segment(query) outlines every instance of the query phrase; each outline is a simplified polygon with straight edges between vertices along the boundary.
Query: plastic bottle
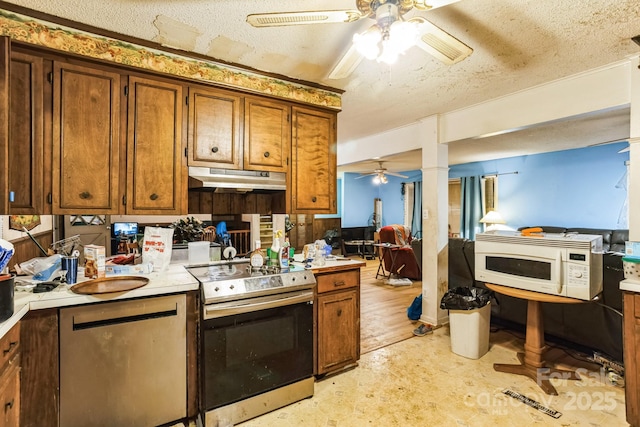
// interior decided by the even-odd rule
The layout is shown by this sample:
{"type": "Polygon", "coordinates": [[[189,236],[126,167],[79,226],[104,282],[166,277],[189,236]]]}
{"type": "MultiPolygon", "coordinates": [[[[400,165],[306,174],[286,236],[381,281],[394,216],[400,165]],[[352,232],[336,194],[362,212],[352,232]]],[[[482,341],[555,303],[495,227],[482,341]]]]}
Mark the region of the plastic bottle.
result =
{"type": "Polygon", "coordinates": [[[279,265],[281,269],[285,269],[289,268],[289,247],[290,245],[287,237],[283,246],[280,250],[278,259],[279,261],[279,265]]]}
{"type": "Polygon", "coordinates": [[[256,242],[255,250],[251,253],[250,258],[250,263],[251,267],[261,267],[264,265],[265,261],[265,256],[264,252],[261,248],[261,242],[260,240],[256,240],[255,244],[256,242]]]}
{"type": "Polygon", "coordinates": [[[269,265],[274,265],[274,266],[279,264],[279,256],[281,247],[280,246],[280,240],[276,233],[274,233],[274,236],[272,245],[270,249],[269,260],[269,265]]]}

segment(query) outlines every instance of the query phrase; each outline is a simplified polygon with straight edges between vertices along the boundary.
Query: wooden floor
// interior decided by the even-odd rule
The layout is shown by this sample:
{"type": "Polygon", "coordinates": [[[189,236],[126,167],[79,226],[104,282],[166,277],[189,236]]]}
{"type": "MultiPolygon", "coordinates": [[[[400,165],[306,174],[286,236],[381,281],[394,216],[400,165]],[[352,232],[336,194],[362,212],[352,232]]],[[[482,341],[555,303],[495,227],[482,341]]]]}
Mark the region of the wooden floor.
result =
{"type": "Polygon", "coordinates": [[[415,297],[421,293],[422,281],[413,281],[411,285],[396,286],[384,284],[384,278],[376,279],[376,273],[379,265],[377,260],[367,260],[367,266],[361,269],[361,353],[363,354],[412,337],[413,331],[420,323],[408,320],[407,309],[415,297]]]}

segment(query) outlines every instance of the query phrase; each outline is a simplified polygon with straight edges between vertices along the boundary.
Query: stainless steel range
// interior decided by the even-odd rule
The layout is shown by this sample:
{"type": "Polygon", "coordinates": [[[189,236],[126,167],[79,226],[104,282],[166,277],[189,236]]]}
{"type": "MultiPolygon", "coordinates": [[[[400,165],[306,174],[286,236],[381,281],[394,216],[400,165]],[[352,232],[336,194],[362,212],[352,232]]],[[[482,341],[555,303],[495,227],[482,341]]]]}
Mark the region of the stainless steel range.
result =
{"type": "Polygon", "coordinates": [[[313,395],[314,389],[313,365],[313,288],[316,282],[312,272],[298,267],[286,270],[271,268],[251,269],[248,260],[241,260],[205,266],[187,267],[188,271],[200,281],[202,295],[200,356],[201,360],[201,409],[204,415],[205,426],[233,425],[313,395]]]}

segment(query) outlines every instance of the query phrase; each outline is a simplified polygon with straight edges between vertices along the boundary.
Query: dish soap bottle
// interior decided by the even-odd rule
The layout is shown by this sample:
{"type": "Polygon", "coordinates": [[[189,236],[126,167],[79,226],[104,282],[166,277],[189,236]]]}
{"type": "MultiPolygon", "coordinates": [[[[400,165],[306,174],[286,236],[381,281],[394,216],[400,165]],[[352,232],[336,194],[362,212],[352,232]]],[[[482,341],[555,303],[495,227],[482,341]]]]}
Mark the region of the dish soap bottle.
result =
{"type": "Polygon", "coordinates": [[[288,269],[289,267],[289,242],[287,237],[285,241],[285,242],[279,253],[279,264],[281,269],[288,269]]]}
{"type": "Polygon", "coordinates": [[[269,266],[277,266],[279,263],[279,256],[281,247],[280,246],[280,231],[278,231],[273,234],[273,241],[272,245],[270,249],[269,258],[269,266]]]}
{"type": "Polygon", "coordinates": [[[265,262],[265,256],[264,252],[261,248],[261,241],[256,239],[255,246],[255,250],[251,253],[250,258],[250,263],[251,267],[258,268],[263,266],[265,262]]]}

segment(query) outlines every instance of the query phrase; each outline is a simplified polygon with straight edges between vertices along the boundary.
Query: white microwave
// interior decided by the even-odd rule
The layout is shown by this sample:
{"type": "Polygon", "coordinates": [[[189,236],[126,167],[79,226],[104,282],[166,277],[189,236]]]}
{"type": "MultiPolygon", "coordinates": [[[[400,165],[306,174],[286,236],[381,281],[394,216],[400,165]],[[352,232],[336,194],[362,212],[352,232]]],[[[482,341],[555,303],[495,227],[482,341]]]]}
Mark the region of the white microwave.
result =
{"type": "Polygon", "coordinates": [[[533,291],[585,300],[591,300],[602,291],[602,235],[544,233],[533,236],[523,236],[520,232],[497,230],[477,234],[475,244],[475,278],[479,281],[533,291]]]}

